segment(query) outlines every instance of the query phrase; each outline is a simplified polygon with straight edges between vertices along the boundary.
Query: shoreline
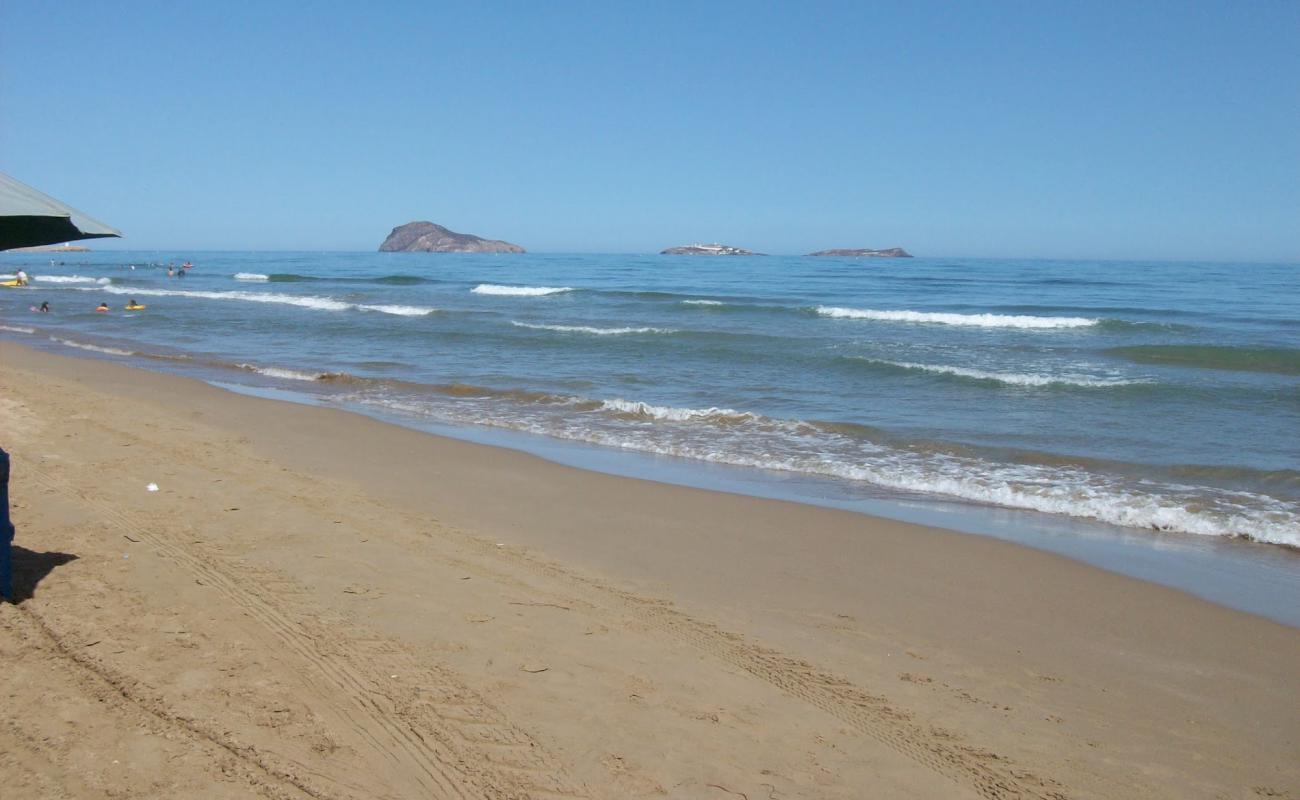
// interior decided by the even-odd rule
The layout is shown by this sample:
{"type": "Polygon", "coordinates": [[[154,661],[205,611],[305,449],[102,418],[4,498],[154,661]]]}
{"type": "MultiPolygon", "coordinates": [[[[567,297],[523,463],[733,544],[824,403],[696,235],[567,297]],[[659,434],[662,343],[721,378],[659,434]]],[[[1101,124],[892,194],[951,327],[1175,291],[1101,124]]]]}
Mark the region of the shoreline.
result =
{"type": "MultiPolygon", "coordinates": [[[[1248,342],[1251,333],[1193,291],[1180,300],[1204,312],[1204,322],[1190,327],[1174,321],[1186,312],[1143,306],[1124,276],[1096,265],[1012,265],[989,273],[997,280],[1020,281],[1054,312],[1050,316],[950,313],[981,306],[976,285],[974,303],[921,303],[906,296],[859,297],[856,275],[808,273],[804,291],[769,293],[753,306],[736,276],[658,275],[638,264],[536,264],[543,272],[504,267],[493,285],[467,263],[456,262],[440,277],[391,274],[375,259],[285,259],[251,254],[213,261],[184,289],[150,271],[125,277],[48,276],[49,283],[98,284],[53,287],[70,311],[92,291],[123,295],[138,291],[159,297],[152,311],[118,323],[83,314],[48,318],[52,329],[78,333],[88,350],[112,332],[145,360],[181,352],[214,368],[173,370],[219,382],[235,370],[270,375],[272,385],[354,398],[382,417],[392,410],[454,425],[483,423],[609,446],[845,482],[868,495],[894,493],[1034,511],[1128,528],[1248,539],[1293,547],[1300,543],[1300,512],[1291,489],[1294,455],[1266,429],[1290,424],[1285,378],[1251,373],[1219,375],[1213,357],[1183,367],[1145,366],[1116,354],[1118,345],[1184,340],[1203,327],[1221,342],[1248,342]],[[203,346],[202,320],[211,314],[246,320],[220,347],[203,346]],[[926,350],[931,339],[995,347],[971,352],[970,369],[951,369],[948,356],[926,350]],[[747,355],[738,364],[747,381],[712,380],[710,362],[729,347],[747,355]],[[1114,305],[1074,304],[1059,277],[1081,272],[1088,298],[1101,291],[1114,305]],[[1071,344],[1043,363],[1007,342],[1071,344]],[[624,296],[625,265],[655,292],[624,296]],[[793,349],[778,358],[767,351],[769,333],[793,349]],[[647,358],[632,372],[619,373],[621,357],[647,358]],[[372,361],[371,342],[384,341],[384,360],[372,361]],[[991,412],[1010,402],[1023,419],[991,412]],[[672,360],[689,355],[692,368],[684,372],[672,360]],[[793,385],[780,372],[787,368],[801,373],[793,385]],[[331,385],[307,385],[319,372],[331,385]],[[332,343],[313,350],[317,333],[332,343]],[[881,317],[870,305],[894,308],[881,317]]],[[[933,266],[905,282],[960,279],[951,265],[933,266]]],[[[764,285],[794,274],[783,264],[760,278],[764,285]]],[[[1271,274],[1249,285],[1259,290],[1287,277],[1271,274]]],[[[1273,319],[1262,299],[1260,323],[1273,319]]]]}
{"type": "MultiPolygon", "coordinates": [[[[1294,663],[1300,663],[1296,629],[1026,546],[843,511],[576,470],[523,453],[413,431],[347,411],[243,396],[188,378],[1,343],[5,446],[14,452],[18,546],[77,557],[49,569],[22,608],[50,629],[141,641],[95,654],[106,673],[138,674],[185,718],[216,719],[274,763],[298,763],[348,797],[378,792],[335,779],[343,770],[383,763],[322,710],[330,704],[286,676],[354,660],[344,644],[325,645],[314,666],[293,665],[313,648],[287,633],[324,618],[356,632],[356,660],[408,650],[392,677],[433,665],[538,747],[545,774],[565,774],[590,796],[720,796],[712,784],[762,797],[765,784],[790,797],[1017,796],[988,793],[999,780],[1023,796],[1247,796],[1252,787],[1297,791],[1294,663]],[[174,628],[189,631],[198,652],[221,655],[232,641],[246,642],[231,671],[255,657],[313,721],[345,745],[323,754],[312,749],[312,736],[239,716],[267,687],[240,681],[224,707],[210,695],[229,684],[210,670],[175,675],[174,628]],[[249,614],[213,616],[213,585],[249,614]],[[275,656],[275,636],[294,646],[275,656]],[[272,635],[255,626],[276,619],[272,635]]],[[[391,779],[397,797],[423,785],[417,755],[405,754],[391,779]]],[[[397,703],[374,724],[426,725],[397,703]]],[[[41,669],[0,678],[21,689],[40,689],[41,669]]],[[[5,606],[0,641],[27,624],[5,606]]],[[[492,774],[475,785],[511,786],[516,777],[492,774]]]]}
{"type": "Polygon", "coordinates": [[[197,361],[194,369],[179,368],[187,362],[116,349],[114,341],[100,347],[72,342],[50,335],[50,339],[63,346],[7,340],[16,346],[64,357],[93,360],[199,381],[224,391],[281,402],[340,410],[429,435],[526,454],[575,469],[626,478],[843,510],[878,518],[997,539],[1074,559],[1116,573],[1190,593],[1202,599],[1300,628],[1300,550],[1285,544],[1240,538],[1123,527],[1103,521],[932,495],[911,497],[873,486],[865,497],[856,489],[846,493],[835,478],[787,473],[609,447],[494,426],[442,423],[362,404],[331,402],[329,397],[289,387],[232,382],[209,376],[197,361]],[[155,363],[137,364],[127,353],[147,360],[163,358],[168,370],[155,363]],[[67,353],[66,346],[93,352],[67,353]]]}

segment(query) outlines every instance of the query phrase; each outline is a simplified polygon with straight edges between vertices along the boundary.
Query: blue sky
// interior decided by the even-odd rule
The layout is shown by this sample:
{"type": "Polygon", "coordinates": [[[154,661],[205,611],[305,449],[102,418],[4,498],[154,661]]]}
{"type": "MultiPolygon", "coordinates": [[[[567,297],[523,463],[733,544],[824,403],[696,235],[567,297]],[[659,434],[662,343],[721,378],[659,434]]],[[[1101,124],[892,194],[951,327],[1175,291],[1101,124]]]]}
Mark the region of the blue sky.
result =
{"type": "Polygon", "coordinates": [[[392,226],[420,218],[543,251],[646,252],[693,241],[719,241],[773,253],[799,253],[827,247],[900,246],[927,256],[1300,260],[1300,4],[1294,2],[1170,3],[465,3],[43,3],[8,0],[0,8],[0,169],[123,229],[126,240],[101,246],[140,249],[375,249],[392,226]]]}

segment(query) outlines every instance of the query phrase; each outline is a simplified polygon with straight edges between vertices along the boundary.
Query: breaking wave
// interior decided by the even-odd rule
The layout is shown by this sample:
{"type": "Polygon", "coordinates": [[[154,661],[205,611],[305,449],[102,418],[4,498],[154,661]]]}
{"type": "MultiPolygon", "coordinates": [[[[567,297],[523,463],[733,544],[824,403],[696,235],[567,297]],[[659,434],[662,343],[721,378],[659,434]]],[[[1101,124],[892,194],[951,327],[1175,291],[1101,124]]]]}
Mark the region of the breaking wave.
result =
{"type": "Polygon", "coordinates": [[[680,422],[694,420],[704,420],[716,423],[729,424],[758,420],[759,416],[752,413],[723,408],[712,407],[705,409],[682,408],[654,405],[643,402],[618,399],[600,401],[599,410],[611,412],[621,415],[646,419],[680,422]]]}
{"type": "Polygon", "coordinates": [[[137,354],[134,351],[79,342],[59,337],[51,336],[50,340],[66,346],[78,349],[105,354],[120,356],[132,356],[137,354]]]}
{"type": "Polygon", "coordinates": [[[962,367],[881,360],[860,357],[850,357],[866,363],[908,371],[947,375],[982,382],[988,382],[1011,386],[1034,387],[1069,386],[1091,388],[1107,388],[1140,384],[1148,381],[1113,377],[1099,377],[1081,374],[1048,375],[1029,373],[1013,373],[995,372],[962,367]]]}
{"type": "Polygon", "coordinates": [[[543,296],[574,291],[572,287],[543,287],[513,286],[489,284],[479,284],[471,290],[473,293],[486,295],[509,296],[543,296]]]}
{"type": "Polygon", "coordinates": [[[1079,328],[1097,325],[1101,320],[1081,317],[1053,317],[1045,316],[986,314],[967,314],[902,310],[879,310],[824,306],[817,306],[816,313],[822,317],[916,323],[921,323],[976,327],[1038,329],[1079,328]]]}
{"type": "Polygon", "coordinates": [[[101,290],[120,295],[179,297],[225,301],[238,301],[289,305],[316,310],[330,311],[363,310],[401,316],[421,316],[436,312],[435,308],[419,306],[368,304],[357,304],[322,296],[296,295],[267,292],[231,291],[174,290],[104,286],[101,290]]]}
{"type": "Polygon", "coordinates": [[[456,398],[472,404],[464,408],[442,401],[364,393],[348,399],[452,423],[488,425],[617,448],[767,470],[799,473],[867,483],[890,490],[943,496],[964,501],[1097,520],[1119,526],[1248,539],[1294,547],[1300,546],[1300,510],[1292,503],[1263,494],[1182,484],[1173,477],[1163,482],[1148,477],[1138,482],[1067,461],[1017,462],[984,460],[951,448],[920,447],[891,442],[872,429],[857,425],[781,419],[729,408],[684,408],[623,399],[592,400],[548,396],[543,403],[509,393],[488,390],[456,398]],[[526,404],[503,408],[496,404],[505,398],[526,404]]]}
{"type": "Polygon", "coordinates": [[[43,282],[61,284],[93,284],[106,285],[112,282],[111,278],[105,277],[93,278],[95,277],[47,275],[32,276],[32,280],[36,282],[43,282]]]}
{"type": "Polygon", "coordinates": [[[606,328],[587,326],[538,324],[515,321],[511,321],[512,325],[528,329],[543,330],[568,333],[579,333],[595,335],[657,334],[669,334],[676,333],[676,329],[651,327],[628,327],[606,328]]]}
{"type": "Polygon", "coordinates": [[[362,304],[355,306],[360,309],[400,316],[423,316],[434,313],[438,310],[430,307],[401,305],[381,305],[362,304]]]}
{"type": "Polygon", "coordinates": [[[311,381],[318,381],[324,376],[320,373],[309,373],[277,367],[264,367],[251,364],[241,363],[236,366],[241,369],[274,378],[290,380],[311,381]]]}
{"type": "Polygon", "coordinates": [[[283,304],[319,310],[340,311],[355,308],[353,304],[325,297],[258,292],[234,291],[171,290],[106,286],[101,289],[114,294],[140,296],[183,297],[187,298],[283,304]]]}

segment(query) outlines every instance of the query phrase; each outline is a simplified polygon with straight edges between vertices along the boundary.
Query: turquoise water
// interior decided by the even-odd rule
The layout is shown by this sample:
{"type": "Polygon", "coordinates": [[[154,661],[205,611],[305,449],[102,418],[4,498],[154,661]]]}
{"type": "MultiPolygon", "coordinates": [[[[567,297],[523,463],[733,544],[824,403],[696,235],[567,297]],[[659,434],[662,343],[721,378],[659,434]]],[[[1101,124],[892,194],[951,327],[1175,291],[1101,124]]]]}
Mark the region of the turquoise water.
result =
{"type": "Polygon", "coordinates": [[[773,257],[727,258],[614,255],[450,255],[355,253],[104,253],[0,256],[0,273],[23,268],[36,279],[29,290],[0,290],[0,335],[17,341],[78,351],[251,387],[282,388],[418,425],[482,426],[834,483],[846,497],[937,500],[1038,512],[1154,533],[1246,538],[1275,545],[1300,546],[1300,267],[1290,265],[773,257]],[[188,259],[197,266],[184,278],[168,278],[165,264],[188,259]],[[143,313],[122,310],[129,297],[149,305],[143,313]],[[102,300],[113,308],[107,315],[92,312],[102,300]],[[49,315],[28,310],[48,300],[49,315]]]}

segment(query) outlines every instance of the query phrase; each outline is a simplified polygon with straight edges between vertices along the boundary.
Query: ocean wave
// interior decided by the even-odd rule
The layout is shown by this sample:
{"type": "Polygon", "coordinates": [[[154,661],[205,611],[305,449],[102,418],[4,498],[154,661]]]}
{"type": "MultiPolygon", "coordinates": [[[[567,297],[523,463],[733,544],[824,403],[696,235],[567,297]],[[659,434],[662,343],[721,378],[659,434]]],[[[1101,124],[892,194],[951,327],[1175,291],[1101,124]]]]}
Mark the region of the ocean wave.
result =
{"type": "Polygon", "coordinates": [[[270,280],[270,276],[265,274],[244,272],[240,272],[233,275],[233,279],[240,281],[259,282],[266,282],[270,280]]]}
{"type": "Polygon", "coordinates": [[[78,349],[105,354],[121,356],[132,356],[137,354],[133,351],[79,342],[59,337],[51,336],[50,340],[66,346],[78,349]]]}
{"type": "Polygon", "coordinates": [[[93,284],[106,285],[112,282],[111,278],[105,277],[98,278],[81,276],[37,275],[32,277],[32,281],[62,284],[93,284]]]}
{"type": "Polygon", "coordinates": [[[512,325],[524,328],[569,333],[580,333],[596,335],[656,334],[666,334],[677,333],[675,329],[651,327],[632,327],[604,328],[585,326],[536,324],[517,321],[511,321],[512,325]]]}
{"type": "Polygon", "coordinates": [[[395,275],[388,275],[373,279],[374,283],[389,285],[416,285],[436,282],[434,280],[420,276],[397,274],[395,275]]]}
{"type": "Polygon", "coordinates": [[[342,277],[326,277],[300,274],[296,273],[273,273],[266,277],[272,283],[286,283],[332,281],[346,283],[356,283],[394,285],[415,285],[438,282],[434,280],[418,276],[397,274],[377,277],[360,276],[342,277]]]}
{"type": "Polygon", "coordinates": [[[1223,537],[1236,537],[1300,548],[1300,509],[1267,495],[1144,479],[1139,482],[1117,475],[1096,472],[1079,465],[1001,462],[931,449],[916,449],[873,436],[836,435],[843,426],[797,420],[783,420],[729,408],[680,408],[622,399],[590,401],[572,397],[559,414],[516,407],[502,414],[497,406],[483,406],[501,398],[494,393],[461,397],[472,404],[467,408],[387,396],[357,396],[349,399],[397,411],[435,417],[454,424],[482,424],[617,448],[758,469],[781,471],[860,482],[889,490],[1094,520],[1125,527],[1223,537]],[[694,428],[696,424],[708,425],[709,434],[694,428]],[[597,417],[572,411],[602,412],[597,417]]]}
{"type": "Polygon", "coordinates": [[[308,373],[290,369],[275,367],[264,367],[251,364],[241,363],[236,366],[240,369],[270,377],[280,379],[306,381],[317,381],[324,377],[324,373],[308,373]]]}
{"type": "Polygon", "coordinates": [[[1147,345],[1112,348],[1104,352],[1138,363],[1234,371],[1269,373],[1289,375],[1300,375],[1300,349],[1273,347],[1240,347],[1197,345],[1147,345]]]}
{"type": "Polygon", "coordinates": [[[684,305],[707,306],[722,306],[726,304],[720,301],[703,299],[690,299],[681,301],[684,305]]]}
{"type": "Polygon", "coordinates": [[[226,291],[174,290],[104,286],[100,290],[119,295],[180,297],[226,301],[237,301],[282,304],[320,310],[338,311],[356,308],[354,304],[325,297],[241,291],[226,291]]]}
{"type": "Polygon", "coordinates": [[[940,324],[960,326],[1002,328],[1047,329],[1091,327],[1100,323],[1099,319],[1079,317],[1053,317],[1045,316],[986,314],[967,314],[902,310],[879,310],[824,306],[817,306],[816,313],[824,317],[884,321],[940,324]]]}
{"type": "Polygon", "coordinates": [[[12,326],[0,324],[0,330],[26,334],[34,334],[35,330],[32,328],[20,326],[12,326]]]}
{"type": "Polygon", "coordinates": [[[1111,377],[1099,377],[1081,374],[1048,375],[1029,373],[1012,373],[994,372],[963,367],[882,360],[853,356],[849,357],[866,363],[910,371],[947,375],[979,381],[997,383],[1010,386],[1039,387],[1062,386],[1072,386],[1090,388],[1107,388],[1140,384],[1148,381],[1111,377]]]}
{"type": "Polygon", "coordinates": [[[573,287],[545,287],[513,286],[489,284],[479,284],[470,291],[477,294],[504,296],[543,296],[574,291],[573,287]]]}
{"type": "Polygon", "coordinates": [[[106,291],[117,294],[137,296],[170,296],[218,300],[284,304],[318,310],[334,311],[353,310],[365,310],[400,316],[421,316],[436,312],[436,308],[417,306],[377,304],[357,304],[319,296],[239,291],[199,291],[134,288],[104,287],[106,291]]]}
{"type": "Polygon", "coordinates": [[[715,423],[731,424],[760,420],[759,415],[732,409],[712,407],[704,409],[684,408],[654,405],[643,402],[619,399],[601,400],[598,409],[623,415],[648,419],[680,422],[698,420],[704,420],[715,423]]]}
{"type": "Polygon", "coordinates": [[[401,316],[423,316],[437,312],[438,309],[430,307],[399,305],[379,305],[361,304],[356,306],[360,309],[401,316]]]}

